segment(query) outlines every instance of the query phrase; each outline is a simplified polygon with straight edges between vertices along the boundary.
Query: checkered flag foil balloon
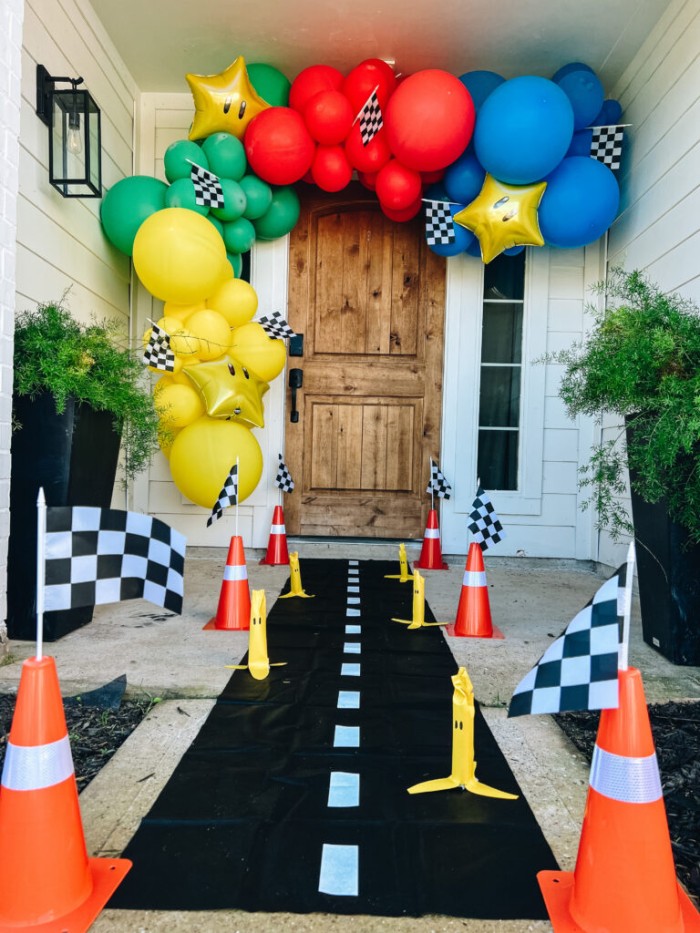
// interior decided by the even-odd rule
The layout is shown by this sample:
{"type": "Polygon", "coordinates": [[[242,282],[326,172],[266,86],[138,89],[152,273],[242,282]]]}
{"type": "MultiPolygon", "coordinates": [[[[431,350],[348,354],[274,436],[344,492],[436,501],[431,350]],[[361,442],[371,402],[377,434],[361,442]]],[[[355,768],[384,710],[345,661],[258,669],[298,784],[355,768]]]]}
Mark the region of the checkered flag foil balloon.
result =
{"type": "Polygon", "coordinates": [[[258,322],[270,337],[283,339],[295,336],[295,333],[284,318],[280,312],[274,311],[270,317],[262,316],[258,322]]]}
{"type": "Polygon", "coordinates": [[[509,706],[508,717],[541,713],[557,713],[566,711],[617,708],[619,704],[618,671],[621,616],[624,611],[624,595],[627,567],[623,564],[598,590],[592,599],[573,619],[559,638],[552,643],[535,666],[516,687],[509,706]]]}
{"type": "Polygon", "coordinates": [[[623,127],[614,125],[613,126],[593,127],[590,152],[592,158],[605,164],[613,171],[619,170],[621,164],[622,144],[624,136],[623,127]]]}
{"type": "Polygon", "coordinates": [[[469,516],[472,521],[468,526],[469,531],[473,534],[475,541],[480,544],[482,551],[487,549],[492,544],[497,543],[505,537],[505,533],[494,507],[488,495],[480,485],[479,487],[469,516]]]}
{"type": "Polygon", "coordinates": [[[278,454],[279,463],[275,483],[283,492],[289,493],[293,491],[295,485],[291,475],[283,459],[282,454],[278,454]]]}
{"type": "Polygon", "coordinates": [[[377,94],[377,87],[372,92],[359,113],[360,125],[360,134],[363,145],[367,146],[383,126],[383,117],[377,94]]]}
{"type": "Polygon", "coordinates": [[[212,512],[207,521],[207,527],[211,526],[217,520],[222,517],[224,508],[238,504],[238,463],[235,463],[231,468],[217,499],[213,507],[212,512]]]}
{"type": "Polygon", "coordinates": [[[427,493],[436,495],[440,498],[450,499],[451,487],[435,462],[431,458],[430,462],[431,472],[430,480],[426,490],[427,493]]]}
{"type": "Polygon", "coordinates": [[[167,372],[174,372],[175,364],[175,356],[170,345],[170,336],[155,324],[153,324],[149,340],[144,352],[143,363],[155,369],[167,372]]]}
{"type": "Polygon", "coordinates": [[[175,613],[182,613],[184,586],[183,576],[186,541],[184,536],[160,520],[141,513],[81,506],[71,507],[48,507],[46,515],[44,607],[47,612],[141,598],[148,600],[175,613]]]}
{"type": "Polygon", "coordinates": [[[206,206],[212,208],[222,208],[225,206],[223,189],[219,179],[216,175],[200,166],[192,164],[191,179],[193,183],[195,192],[195,203],[200,206],[206,206]]]}
{"type": "Polygon", "coordinates": [[[437,200],[427,200],[425,209],[426,225],[426,241],[428,245],[448,245],[456,242],[456,237],[453,219],[448,202],[437,200]]]}

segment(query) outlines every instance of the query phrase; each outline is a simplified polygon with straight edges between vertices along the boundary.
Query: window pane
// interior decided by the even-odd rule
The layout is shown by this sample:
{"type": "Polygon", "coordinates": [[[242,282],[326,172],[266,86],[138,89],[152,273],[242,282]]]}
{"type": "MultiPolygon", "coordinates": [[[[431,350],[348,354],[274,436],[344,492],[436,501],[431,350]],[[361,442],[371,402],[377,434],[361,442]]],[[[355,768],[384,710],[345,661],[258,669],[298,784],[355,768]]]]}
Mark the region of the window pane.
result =
{"type": "Polygon", "coordinates": [[[524,284],[525,250],[517,255],[509,257],[501,254],[485,266],[484,277],[484,299],[524,299],[524,284]]]}
{"type": "Polygon", "coordinates": [[[518,432],[492,431],[479,431],[478,467],[477,467],[479,480],[485,489],[508,490],[515,490],[517,486],[518,432]]]}
{"type": "Polygon", "coordinates": [[[479,427],[518,427],[519,423],[520,399],[520,367],[481,367],[481,381],[479,423],[479,427]]]}
{"type": "Polygon", "coordinates": [[[482,351],[481,362],[494,363],[521,363],[522,329],[523,310],[521,304],[512,304],[485,304],[483,318],[482,351]]]}

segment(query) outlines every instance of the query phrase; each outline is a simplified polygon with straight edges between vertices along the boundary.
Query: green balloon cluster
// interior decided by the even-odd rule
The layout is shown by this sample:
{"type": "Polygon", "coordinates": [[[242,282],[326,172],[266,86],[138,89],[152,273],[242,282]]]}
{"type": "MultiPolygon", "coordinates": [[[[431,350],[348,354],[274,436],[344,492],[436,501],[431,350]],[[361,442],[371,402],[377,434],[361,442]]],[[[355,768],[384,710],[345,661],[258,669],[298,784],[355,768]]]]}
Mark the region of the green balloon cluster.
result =
{"type": "MultiPolygon", "coordinates": [[[[235,276],[239,277],[242,266],[242,254],[250,250],[256,240],[274,240],[289,233],[298,221],[300,208],[298,196],[292,187],[270,185],[249,171],[243,143],[230,133],[219,132],[204,139],[201,144],[187,139],[177,140],[169,146],[164,155],[164,171],[168,183],[146,176],[133,176],[117,182],[105,195],[101,208],[101,221],[105,234],[112,244],[127,255],[132,255],[134,240],[141,224],[153,213],[164,208],[182,208],[196,212],[211,222],[223,240],[235,276]],[[216,175],[223,191],[223,208],[197,204],[195,188],[191,175],[194,164],[216,175]]],[[[269,66],[257,65],[256,79],[274,104],[288,96],[289,81],[269,66]]]]}

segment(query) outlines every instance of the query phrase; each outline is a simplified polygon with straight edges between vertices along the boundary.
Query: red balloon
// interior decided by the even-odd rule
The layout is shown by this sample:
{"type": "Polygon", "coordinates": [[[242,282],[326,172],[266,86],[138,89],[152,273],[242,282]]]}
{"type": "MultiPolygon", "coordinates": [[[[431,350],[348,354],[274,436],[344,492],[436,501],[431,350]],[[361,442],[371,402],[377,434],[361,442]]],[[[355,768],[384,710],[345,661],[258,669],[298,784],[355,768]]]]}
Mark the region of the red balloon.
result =
{"type": "Polygon", "coordinates": [[[342,91],[348,99],[353,109],[353,116],[357,115],[373,91],[377,87],[377,94],[380,105],[383,109],[396,86],[397,80],[390,65],[380,59],[367,59],[354,68],[343,81],[342,91]]]}
{"type": "Polygon", "coordinates": [[[352,176],[352,169],[346,157],[342,146],[318,146],[313,161],[311,169],[312,176],[316,185],[324,191],[333,192],[339,191],[348,185],[352,176]]]}
{"type": "Polygon", "coordinates": [[[250,166],[255,174],[268,183],[278,185],[288,185],[300,180],[310,168],[313,159],[315,148],[313,141],[300,114],[288,107],[271,107],[262,111],[253,118],[246,129],[244,144],[247,158],[250,166]]]}
{"type": "Polygon", "coordinates": [[[339,91],[330,90],[320,92],[311,98],[304,109],[303,114],[307,128],[312,137],[318,142],[324,145],[336,145],[344,141],[350,131],[354,117],[349,100],[339,91]]]}
{"type": "Polygon", "coordinates": [[[384,214],[390,219],[397,222],[405,222],[414,218],[420,212],[422,205],[422,201],[420,197],[408,207],[401,210],[392,210],[386,207],[380,202],[380,206],[384,214]]]}
{"type": "Polygon", "coordinates": [[[371,173],[377,172],[390,160],[391,152],[384,131],[379,131],[366,146],[362,142],[358,120],[352,128],[345,142],[345,151],[351,165],[359,171],[371,173]]]}
{"type": "Polygon", "coordinates": [[[418,173],[400,163],[397,159],[391,159],[378,173],[376,183],[376,194],[382,206],[394,211],[400,211],[406,209],[421,197],[422,181],[418,173]]]}
{"type": "Polygon", "coordinates": [[[377,173],[368,173],[358,172],[358,179],[363,186],[369,190],[375,191],[376,187],[376,183],[377,173]]]}
{"type": "Polygon", "coordinates": [[[303,112],[307,104],[314,96],[322,91],[331,90],[340,90],[343,83],[343,75],[339,70],[331,66],[321,64],[310,66],[302,70],[291,84],[289,95],[289,106],[299,112],[303,112]]]}
{"type": "Polygon", "coordinates": [[[472,136],[475,119],[475,110],[470,94],[460,80],[447,72],[435,68],[415,73],[401,83],[391,97],[383,115],[389,145],[394,155],[405,165],[417,171],[434,171],[448,166],[464,152],[472,136]]]}
{"type": "Polygon", "coordinates": [[[424,185],[428,185],[436,183],[440,181],[444,176],[446,170],[443,169],[430,172],[421,172],[421,177],[424,185]]]}

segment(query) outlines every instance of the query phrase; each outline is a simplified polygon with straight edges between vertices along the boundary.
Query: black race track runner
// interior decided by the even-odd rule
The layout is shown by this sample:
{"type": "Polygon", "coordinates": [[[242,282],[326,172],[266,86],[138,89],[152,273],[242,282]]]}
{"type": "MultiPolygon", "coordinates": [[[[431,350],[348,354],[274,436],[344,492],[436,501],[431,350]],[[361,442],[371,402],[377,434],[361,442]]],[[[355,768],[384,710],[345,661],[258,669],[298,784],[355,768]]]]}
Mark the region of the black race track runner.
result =
{"type": "MultiPolygon", "coordinates": [[[[130,909],[197,910],[236,908],[249,911],[397,915],[440,914],[473,918],[547,919],[536,878],[537,871],[559,867],[526,801],[491,799],[456,790],[410,796],[406,789],[417,782],[449,775],[451,761],[453,676],[458,668],[439,628],[411,630],[390,620],[392,616],[411,619],[413,585],[383,578],[399,571],[398,562],[303,559],[301,566],[302,586],[316,598],[278,600],[267,617],[270,661],[287,661],[287,667],[274,667],[266,681],[255,681],[247,671],[235,671],[201,730],[123,854],[135,864],[107,906],[130,909]]],[[[474,730],[478,779],[499,789],[519,794],[517,783],[478,708],[474,730]]],[[[426,605],[426,621],[434,619],[426,605]]]]}

